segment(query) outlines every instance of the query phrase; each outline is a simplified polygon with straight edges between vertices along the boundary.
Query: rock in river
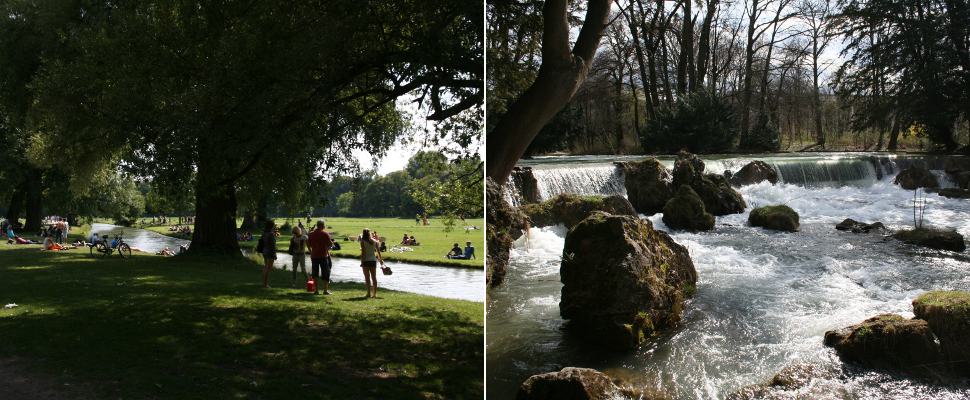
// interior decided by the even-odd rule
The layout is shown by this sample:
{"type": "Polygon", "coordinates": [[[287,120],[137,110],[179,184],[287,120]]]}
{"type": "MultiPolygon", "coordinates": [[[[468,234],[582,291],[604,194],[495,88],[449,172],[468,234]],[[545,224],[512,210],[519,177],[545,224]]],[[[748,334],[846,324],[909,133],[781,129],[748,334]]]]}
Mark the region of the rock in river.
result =
{"type": "Polygon", "coordinates": [[[799,229],[799,215],[792,209],[785,205],[774,205],[770,206],[759,207],[751,211],[748,221],[751,226],[756,226],[763,227],[767,229],[795,232],[799,229]]]}
{"type": "Polygon", "coordinates": [[[538,227],[562,224],[570,229],[595,211],[602,211],[612,214],[637,216],[636,212],[628,200],[622,196],[617,195],[607,196],[583,196],[572,194],[562,194],[541,203],[524,205],[519,209],[528,216],[533,227],[538,227]]]}
{"type": "Polygon", "coordinates": [[[947,230],[931,228],[920,228],[908,230],[899,230],[891,236],[905,243],[929,248],[959,252],[964,251],[966,247],[963,236],[954,230],[947,230]]]}
{"type": "Polygon", "coordinates": [[[570,230],[566,237],[560,274],[563,285],[560,306],[561,316],[569,321],[569,329],[586,336],[591,343],[603,347],[622,350],[632,350],[647,337],[663,329],[674,326],[680,321],[684,300],[692,295],[695,289],[697,274],[686,248],[678,244],[665,233],[654,229],[649,221],[636,217],[595,212],[570,230]]]}
{"type": "Polygon", "coordinates": [[[619,163],[624,172],[624,178],[627,197],[637,212],[649,215],[661,212],[667,201],[673,196],[672,183],[672,176],[669,170],[654,157],[643,161],[619,163]]]}
{"type": "Polygon", "coordinates": [[[895,314],[882,314],[846,328],[825,332],[824,344],[833,347],[842,359],[874,367],[901,370],[921,375],[932,374],[926,366],[937,365],[943,360],[943,354],[934,334],[926,321],[918,319],[907,319],[895,314]]]}
{"type": "Polygon", "coordinates": [[[885,226],[881,222],[867,223],[854,220],[850,218],[848,218],[836,225],[836,230],[846,231],[850,231],[853,233],[868,233],[875,230],[886,230],[885,226]]]}
{"type": "Polygon", "coordinates": [[[625,397],[628,392],[619,386],[607,375],[594,369],[584,368],[566,367],[560,371],[534,375],[523,382],[519,389],[516,400],[608,400],[625,397]]]}
{"type": "Polygon", "coordinates": [[[500,284],[504,279],[509,261],[509,253],[514,240],[520,236],[526,220],[525,216],[507,202],[502,192],[502,187],[490,179],[486,183],[486,199],[487,203],[486,218],[486,238],[487,242],[486,263],[486,280],[488,285],[494,286],[500,284]]]}
{"type": "Polygon", "coordinates": [[[677,195],[668,201],[664,207],[662,221],[669,227],[673,229],[679,229],[693,231],[708,231],[713,229],[715,220],[713,215],[707,212],[703,202],[690,186],[685,185],[678,187],[677,195]]]}
{"type": "Polygon", "coordinates": [[[730,183],[735,186],[742,186],[754,184],[767,181],[773,184],[777,183],[779,179],[778,172],[764,161],[756,160],[747,164],[736,173],[732,174],[730,178],[730,183]]]}
{"type": "Polygon", "coordinates": [[[913,302],[913,309],[915,317],[926,321],[933,332],[939,339],[943,352],[951,371],[966,377],[970,377],[970,292],[960,291],[931,291],[918,296],[913,302]]]}
{"type": "Polygon", "coordinates": [[[901,171],[895,178],[894,183],[907,190],[914,190],[918,188],[939,188],[939,183],[937,177],[925,167],[914,165],[901,171]]]}

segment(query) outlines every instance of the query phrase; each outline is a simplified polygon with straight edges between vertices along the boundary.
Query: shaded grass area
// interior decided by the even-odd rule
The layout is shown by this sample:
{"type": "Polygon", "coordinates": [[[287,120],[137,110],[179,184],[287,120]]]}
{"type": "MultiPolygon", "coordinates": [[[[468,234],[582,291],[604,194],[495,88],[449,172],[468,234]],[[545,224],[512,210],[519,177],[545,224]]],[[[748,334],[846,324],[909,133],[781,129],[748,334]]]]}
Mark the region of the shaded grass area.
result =
{"type": "MultiPolygon", "coordinates": [[[[0,245],[0,304],[17,303],[19,307],[0,311],[0,356],[25,358],[40,372],[76,380],[96,389],[96,396],[107,398],[354,398],[477,399],[483,396],[483,304],[381,290],[378,299],[365,300],[363,285],[342,282],[331,287],[332,296],[317,296],[294,289],[261,289],[259,267],[244,259],[171,258],[137,255],[131,259],[93,258],[77,251],[55,253],[39,251],[37,246],[0,245]]],[[[282,275],[271,278],[276,282],[286,281],[282,275]]]]}
{"type": "MultiPolygon", "coordinates": [[[[341,245],[343,249],[333,252],[333,256],[353,258],[359,257],[359,244],[343,239],[357,237],[364,228],[375,230],[384,238],[389,249],[399,245],[404,234],[414,235],[420,246],[409,246],[413,251],[400,253],[389,251],[382,254],[386,260],[401,261],[422,264],[476,268],[484,268],[484,227],[485,223],[483,218],[467,219],[463,225],[460,220],[451,232],[444,232],[442,219],[430,218],[430,226],[416,225],[414,219],[384,218],[335,218],[325,218],[328,230],[341,245]],[[468,260],[452,260],[444,257],[456,242],[463,248],[468,240],[476,249],[476,259],[468,260]],[[465,230],[464,226],[477,226],[477,230],[465,230]]],[[[144,228],[166,235],[176,237],[184,237],[168,230],[173,223],[162,226],[147,226],[144,228]]],[[[284,252],[291,236],[291,232],[282,230],[278,241],[280,250],[284,252]]],[[[239,243],[247,249],[256,246],[256,240],[239,243]]],[[[283,225],[287,220],[283,218],[276,218],[277,226],[283,225]]],[[[253,231],[254,239],[258,239],[261,232],[253,231]]],[[[295,226],[299,220],[293,219],[290,224],[295,226]]],[[[310,224],[314,224],[320,217],[315,217],[310,224]]],[[[241,219],[237,219],[237,226],[241,224],[241,219]]],[[[305,219],[300,219],[307,226],[305,219]]]]}

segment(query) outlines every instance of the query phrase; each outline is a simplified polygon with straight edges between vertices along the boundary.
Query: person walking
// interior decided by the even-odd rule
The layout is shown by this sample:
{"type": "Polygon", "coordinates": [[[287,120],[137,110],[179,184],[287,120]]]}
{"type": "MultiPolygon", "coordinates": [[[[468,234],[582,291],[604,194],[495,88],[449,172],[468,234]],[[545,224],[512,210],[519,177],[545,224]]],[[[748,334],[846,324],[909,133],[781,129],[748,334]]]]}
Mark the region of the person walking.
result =
{"type": "Polygon", "coordinates": [[[329,287],[332,264],[330,253],[333,242],[331,235],[324,230],[326,224],[322,219],[316,222],[316,229],[309,234],[307,244],[310,249],[311,267],[311,271],[314,278],[317,282],[315,294],[319,294],[319,288],[322,283],[325,295],[330,295],[329,287]]]}
{"type": "Polygon", "coordinates": [[[365,282],[367,290],[367,297],[376,298],[377,289],[376,268],[379,261],[382,266],[384,263],[377,242],[369,230],[365,228],[358,240],[361,248],[361,265],[365,278],[365,282]]]}
{"type": "Polygon", "coordinates": [[[305,281],[307,278],[307,272],[305,266],[306,262],[305,249],[306,251],[308,237],[304,233],[302,226],[293,228],[292,233],[293,235],[290,241],[290,247],[292,258],[293,269],[291,286],[296,287],[297,266],[299,266],[304,275],[305,281]]]}
{"type": "Polygon", "coordinates": [[[269,274],[272,268],[273,264],[277,257],[276,241],[278,234],[278,232],[274,221],[270,220],[266,222],[264,231],[260,239],[261,251],[264,258],[263,279],[263,287],[268,288],[270,287],[268,282],[269,274]]]}

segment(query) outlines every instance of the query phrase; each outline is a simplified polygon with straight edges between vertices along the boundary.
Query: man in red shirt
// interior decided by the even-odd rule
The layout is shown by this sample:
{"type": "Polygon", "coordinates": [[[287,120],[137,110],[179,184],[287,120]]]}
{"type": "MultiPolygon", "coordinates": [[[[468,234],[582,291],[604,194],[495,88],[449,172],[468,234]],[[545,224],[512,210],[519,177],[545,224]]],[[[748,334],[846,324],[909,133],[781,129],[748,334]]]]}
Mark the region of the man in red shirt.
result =
{"type": "Polygon", "coordinates": [[[316,222],[316,229],[311,232],[308,237],[307,245],[310,249],[310,255],[312,267],[312,274],[317,282],[315,294],[319,294],[319,288],[322,281],[325,295],[330,295],[329,289],[330,278],[332,263],[330,256],[330,250],[333,243],[332,239],[329,233],[324,230],[325,224],[323,220],[316,222]]]}

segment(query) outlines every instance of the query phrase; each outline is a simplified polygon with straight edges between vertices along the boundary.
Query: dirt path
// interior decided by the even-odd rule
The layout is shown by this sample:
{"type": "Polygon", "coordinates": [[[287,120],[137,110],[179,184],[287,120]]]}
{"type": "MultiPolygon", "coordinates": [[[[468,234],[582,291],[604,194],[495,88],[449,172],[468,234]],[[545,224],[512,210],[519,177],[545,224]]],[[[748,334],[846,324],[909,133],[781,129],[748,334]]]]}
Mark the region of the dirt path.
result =
{"type": "Polygon", "coordinates": [[[0,399],[37,400],[64,400],[75,399],[79,400],[92,399],[85,388],[64,381],[56,377],[30,372],[27,361],[17,358],[0,358],[0,399]]]}

